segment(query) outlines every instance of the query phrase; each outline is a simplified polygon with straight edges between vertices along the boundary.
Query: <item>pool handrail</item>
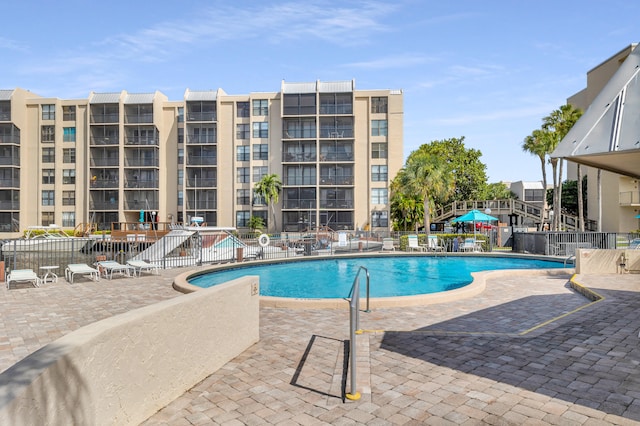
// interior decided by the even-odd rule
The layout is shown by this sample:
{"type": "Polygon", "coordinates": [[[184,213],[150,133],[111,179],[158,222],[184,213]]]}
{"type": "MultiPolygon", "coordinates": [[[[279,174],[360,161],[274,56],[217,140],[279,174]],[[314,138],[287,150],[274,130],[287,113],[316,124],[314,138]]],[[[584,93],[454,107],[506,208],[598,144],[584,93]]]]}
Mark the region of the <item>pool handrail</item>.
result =
{"type": "Polygon", "coordinates": [[[350,313],[350,344],[349,348],[350,356],[350,362],[351,392],[345,394],[346,398],[352,400],[360,400],[360,394],[357,390],[356,369],[356,364],[357,360],[355,339],[357,334],[362,334],[362,330],[360,330],[359,325],[360,297],[360,273],[363,269],[366,273],[367,293],[367,308],[366,312],[369,312],[369,287],[370,279],[368,270],[364,266],[360,266],[357,273],[352,286],[349,297],[350,313]]]}
{"type": "Polygon", "coordinates": [[[370,277],[368,269],[364,266],[360,266],[357,273],[351,288],[349,295],[347,299],[354,300],[356,297],[358,302],[357,306],[359,310],[359,298],[360,300],[359,290],[357,293],[357,297],[354,294],[354,289],[359,278],[359,275],[362,270],[364,270],[366,274],[366,308],[363,312],[370,312],[370,277]]]}

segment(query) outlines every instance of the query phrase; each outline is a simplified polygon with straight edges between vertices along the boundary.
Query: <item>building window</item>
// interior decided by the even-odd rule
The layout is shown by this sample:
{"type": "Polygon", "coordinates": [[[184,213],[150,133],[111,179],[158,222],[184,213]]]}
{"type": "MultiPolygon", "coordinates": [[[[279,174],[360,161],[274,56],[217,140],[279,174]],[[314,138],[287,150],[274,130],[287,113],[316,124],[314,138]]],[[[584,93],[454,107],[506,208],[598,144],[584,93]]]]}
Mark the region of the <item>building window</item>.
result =
{"type": "Polygon", "coordinates": [[[43,190],[42,193],[42,206],[51,206],[55,205],[55,198],[54,200],[55,192],[52,190],[43,190]]]}
{"type": "Polygon", "coordinates": [[[75,227],[75,212],[62,212],[62,226],[65,227],[75,227]]]}
{"type": "Polygon", "coordinates": [[[542,189],[525,189],[525,196],[524,201],[533,202],[539,202],[544,201],[544,190],[542,189]]]}
{"type": "MultiPolygon", "coordinates": [[[[266,205],[266,201],[263,195],[259,194],[254,190],[253,193],[253,199],[252,204],[255,206],[264,206],[266,205]]],[[[257,212],[254,212],[254,215],[256,215],[257,212]]],[[[265,223],[266,225],[266,220],[265,223]]]]}
{"type": "MultiPolygon", "coordinates": [[[[62,194],[62,204],[65,206],[74,206],[75,204],[75,191],[63,191],[62,194]]],[[[62,224],[64,225],[62,226],[68,226],[66,225],[62,224]]],[[[76,225],[74,224],[75,225],[70,225],[72,226],[76,225]]],[[[75,216],[74,219],[75,221],[75,216]]]]}
{"type": "Polygon", "coordinates": [[[257,166],[253,167],[253,181],[255,182],[259,182],[262,178],[264,176],[268,174],[268,167],[266,166],[257,166]]]}
{"type": "Polygon", "coordinates": [[[247,227],[249,223],[250,213],[249,211],[240,211],[236,212],[236,226],[239,227],[247,227]]]}
{"type": "Polygon", "coordinates": [[[268,144],[254,144],[253,147],[253,160],[268,160],[268,144]]]}
{"type": "Polygon", "coordinates": [[[388,107],[388,98],[386,97],[372,97],[371,100],[371,113],[387,113],[388,107]]]}
{"type": "Polygon", "coordinates": [[[183,148],[179,148],[177,151],[177,156],[178,164],[181,165],[184,163],[184,150],[183,148]]]}
{"type": "Polygon", "coordinates": [[[67,127],[63,128],[63,142],[76,142],[76,128],[74,127],[67,127]]]}
{"type": "Polygon", "coordinates": [[[177,136],[178,138],[178,143],[182,144],[183,142],[184,144],[184,128],[178,128],[177,136]]]}
{"type": "Polygon", "coordinates": [[[178,207],[182,207],[183,205],[183,191],[178,191],[178,196],[177,203],[178,207]]]}
{"type": "Polygon", "coordinates": [[[315,92],[310,94],[285,94],[283,98],[283,115],[312,115],[316,114],[316,96],[315,92]]]}
{"type": "Polygon", "coordinates": [[[253,137],[256,138],[268,138],[268,123],[266,122],[254,122],[253,125],[253,137]]]}
{"type": "Polygon", "coordinates": [[[387,120],[372,120],[372,124],[371,133],[372,136],[387,136],[388,133],[387,128],[387,120]]]}
{"type": "Polygon", "coordinates": [[[388,227],[388,212],[386,211],[372,211],[371,221],[372,227],[388,227]]]}
{"type": "Polygon", "coordinates": [[[184,107],[178,107],[177,114],[177,120],[179,123],[184,122],[184,107]]]}
{"type": "Polygon", "coordinates": [[[44,143],[53,143],[55,140],[55,127],[53,126],[42,126],[41,129],[41,142],[44,143]]]}
{"type": "Polygon", "coordinates": [[[76,119],[76,106],[64,106],[62,107],[63,111],[63,121],[75,121],[76,119]]]}
{"type": "Polygon", "coordinates": [[[388,200],[388,190],[385,188],[373,188],[371,191],[371,203],[374,204],[387,204],[388,200]]]}
{"type": "Polygon", "coordinates": [[[238,102],[237,105],[237,117],[240,118],[249,117],[250,113],[249,102],[238,102]]]}
{"type": "Polygon", "coordinates": [[[55,223],[54,218],[54,212],[42,212],[42,226],[48,226],[55,223]]]}
{"type": "Polygon", "coordinates": [[[387,158],[387,143],[373,143],[372,146],[372,158],[387,158]]]}
{"type": "Polygon", "coordinates": [[[54,163],[55,161],[55,149],[53,148],[42,148],[42,162],[45,163],[54,163]]]}
{"type": "Polygon", "coordinates": [[[183,169],[179,169],[177,175],[177,182],[178,186],[182,186],[184,182],[184,171],[183,169]]]}
{"type": "Polygon", "coordinates": [[[55,120],[55,105],[51,104],[45,104],[47,105],[42,105],[42,120],[55,120]]]}
{"type": "Polygon", "coordinates": [[[75,184],[75,177],[76,173],[75,169],[64,169],[63,172],[63,184],[75,184]]]}
{"type": "Polygon", "coordinates": [[[371,180],[374,181],[385,181],[386,183],[388,176],[388,170],[387,165],[373,165],[371,168],[371,180]]]}
{"type": "Polygon", "coordinates": [[[249,161],[250,159],[249,146],[238,146],[237,149],[237,161],[249,161]]]}
{"type": "Polygon", "coordinates": [[[236,129],[236,138],[239,139],[249,139],[250,135],[250,129],[249,124],[237,124],[236,129]]]}
{"type": "Polygon", "coordinates": [[[76,149],[74,148],[65,148],[67,149],[63,149],[63,163],[75,163],[76,161],[76,149]]]}
{"type": "Polygon", "coordinates": [[[249,168],[247,167],[238,167],[237,170],[237,183],[249,183],[249,168]]]}
{"type": "Polygon", "coordinates": [[[260,100],[253,100],[253,116],[267,116],[268,114],[268,100],[264,99],[260,100]]]}
{"type": "Polygon", "coordinates": [[[42,184],[54,184],[55,182],[55,170],[53,169],[43,169],[42,172],[42,184]]]}
{"type": "Polygon", "coordinates": [[[249,205],[250,203],[250,190],[248,189],[238,189],[237,192],[237,197],[236,204],[241,205],[249,205]]]}

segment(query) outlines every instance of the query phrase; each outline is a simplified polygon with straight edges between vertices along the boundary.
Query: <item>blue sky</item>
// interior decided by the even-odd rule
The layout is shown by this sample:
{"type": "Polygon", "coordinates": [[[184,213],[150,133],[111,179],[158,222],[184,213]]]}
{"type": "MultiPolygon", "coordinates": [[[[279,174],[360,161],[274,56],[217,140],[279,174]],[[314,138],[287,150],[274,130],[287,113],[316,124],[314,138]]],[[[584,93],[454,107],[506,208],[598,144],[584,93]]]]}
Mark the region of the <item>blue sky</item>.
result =
{"type": "Polygon", "coordinates": [[[542,118],[565,102],[568,97],[586,86],[586,72],[639,38],[637,20],[640,15],[640,2],[617,0],[601,1],[495,0],[424,1],[412,0],[380,1],[217,1],[113,0],[106,2],[67,0],[60,2],[22,0],[3,5],[3,23],[0,29],[0,89],[23,88],[43,96],[63,98],[86,98],[90,91],[109,92],[124,90],[134,93],[161,91],[172,100],[182,100],[185,89],[202,90],[222,88],[228,95],[279,90],[281,82],[356,80],[356,89],[402,89],[404,93],[404,157],[425,142],[464,136],[466,147],[480,149],[490,181],[541,180],[540,160],[521,151],[522,140],[541,124],[542,118]]]}

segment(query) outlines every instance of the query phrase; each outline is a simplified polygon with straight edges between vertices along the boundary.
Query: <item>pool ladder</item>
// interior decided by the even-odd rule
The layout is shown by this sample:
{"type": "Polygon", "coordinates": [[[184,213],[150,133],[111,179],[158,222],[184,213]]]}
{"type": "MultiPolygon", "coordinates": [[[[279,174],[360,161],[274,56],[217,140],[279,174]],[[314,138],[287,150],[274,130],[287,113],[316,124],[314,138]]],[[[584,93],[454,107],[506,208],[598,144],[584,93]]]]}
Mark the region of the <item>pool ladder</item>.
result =
{"type": "Polygon", "coordinates": [[[352,285],[349,297],[350,313],[350,363],[351,367],[350,370],[351,392],[345,395],[347,399],[354,400],[359,400],[361,396],[356,387],[357,380],[356,379],[356,347],[355,340],[357,334],[362,334],[359,323],[360,301],[360,273],[364,271],[366,278],[366,307],[365,312],[370,312],[369,305],[370,297],[370,276],[368,270],[364,266],[360,266],[352,285]]]}

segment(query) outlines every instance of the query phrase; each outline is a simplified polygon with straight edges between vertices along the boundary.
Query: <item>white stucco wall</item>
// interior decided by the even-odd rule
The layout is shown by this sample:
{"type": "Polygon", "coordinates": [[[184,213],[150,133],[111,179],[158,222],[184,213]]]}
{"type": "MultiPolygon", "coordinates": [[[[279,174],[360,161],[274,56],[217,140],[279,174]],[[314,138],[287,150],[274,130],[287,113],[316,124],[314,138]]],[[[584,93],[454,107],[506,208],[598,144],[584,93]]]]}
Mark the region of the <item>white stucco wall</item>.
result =
{"type": "Polygon", "coordinates": [[[635,250],[613,249],[609,250],[593,249],[578,249],[576,252],[576,273],[580,274],[633,273],[640,273],[640,250],[635,250]],[[624,266],[621,266],[623,253],[624,255],[624,266]]]}
{"type": "Polygon", "coordinates": [[[137,425],[258,341],[259,337],[259,312],[258,277],[252,276],[184,295],[98,322],[74,331],[30,355],[0,375],[0,425],[12,425],[83,424],[88,425],[137,425]]]}

